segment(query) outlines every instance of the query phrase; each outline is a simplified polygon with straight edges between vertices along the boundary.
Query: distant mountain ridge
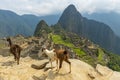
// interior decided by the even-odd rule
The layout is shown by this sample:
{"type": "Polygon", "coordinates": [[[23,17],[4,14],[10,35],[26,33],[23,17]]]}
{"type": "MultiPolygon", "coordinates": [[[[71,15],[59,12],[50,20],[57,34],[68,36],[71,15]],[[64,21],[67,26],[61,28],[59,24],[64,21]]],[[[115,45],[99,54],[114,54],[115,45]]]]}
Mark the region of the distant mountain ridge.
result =
{"type": "Polygon", "coordinates": [[[66,30],[69,31],[74,32],[89,39],[98,44],[104,48],[115,53],[118,53],[119,55],[120,51],[120,38],[115,35],[111,28],[107,25],[103,23],[98,22],[93,20],[90,20],[86,18],[81,16],[81,15],[76,9],[74,5],[69,5],[64,11],[59,20],[58,23],[59,24],[66,30]]]}
{"type": "Polygon", "coordinates": [[[20,16],[15,13],[11,11],[4,10],[0,10],[0,36],[2,37],[6,36],[10,36],[18,34],[22,34],[27,36],[32,34],[32,30],[29,26],[29,25],[25,23],[21,17],[22,16],[20,16]]]}
{"type": "Polygon", "coordinates": [[[7,10],[0,10],[0,37],[13,36],[19,34],[21,34],[25,36],[29,36],[33,35],[35,28],[39,21],[43,19],[50,25],[54,24],[58,21],[59,15],[55,15],[41,16],[37,16],[29,14],[21,15],[21,16],[11,11],[7,10]]]}
{"type": "Polygon", "coordinates": [[[25,22],[27,23],[34,33],[35,27],[38,23],[40,20],[40,18],[38,16],[27,14],[23,15],[21,17],[24,21],[25,22]]]}
{"type": "MultiPolygon", "coordinates": [[[[28,23],[32,23],[30,24],[33,25],[32,22],[32,21],[35,22],[34,24],[37,25],[38,22],[41,20],[45,20],[46,21],[48,25],[52,25],[56,24],[59,19],[60,15],[51,15],[41,16],[37,16],[30,14],[32,15],[28,14],[23,15],[21,16],[26,20],[27,20],[28,23]],[[37,23],[36,23],[36,22],[37,22],[37,23]]],[[[37,26],[34,26],[34,30],[35,28],[37,26]]]]}
{"type": "Polygon", "coordinates": [[[110,26],[111,28],[115,33],[116,34],[119,36],[120,36],[120,30],[119,32],[120,28],[120,14],[114,12],[111,12],[107,13],[94,13],[90,14],[84,13],[83,16],[88,17],[86,18],[91,19],[102,22],[110,26]]]}

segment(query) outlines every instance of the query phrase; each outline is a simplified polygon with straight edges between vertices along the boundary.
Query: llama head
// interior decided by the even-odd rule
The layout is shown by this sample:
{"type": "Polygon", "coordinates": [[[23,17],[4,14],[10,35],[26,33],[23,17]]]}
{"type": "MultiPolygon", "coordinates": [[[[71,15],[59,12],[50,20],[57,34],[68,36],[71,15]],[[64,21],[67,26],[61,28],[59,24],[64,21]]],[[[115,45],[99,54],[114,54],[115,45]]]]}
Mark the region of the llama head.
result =
{"type": "Polygon", "coordinates": [[[42,49],[42,52],[45,52],[43,51],[47,49],[45,48],[44,46],[42,49]]]}
{"type": "Polygon", "coordinates": [[[10,41],[10,38],[8,36],[7,41],[10,41]]]}
{"type": "Polygon", "coordinates": [[[41,52],[41,56],[47,56],[46,53],[46,48],[44,47],[40,50],[43,50],[41,52]]]}

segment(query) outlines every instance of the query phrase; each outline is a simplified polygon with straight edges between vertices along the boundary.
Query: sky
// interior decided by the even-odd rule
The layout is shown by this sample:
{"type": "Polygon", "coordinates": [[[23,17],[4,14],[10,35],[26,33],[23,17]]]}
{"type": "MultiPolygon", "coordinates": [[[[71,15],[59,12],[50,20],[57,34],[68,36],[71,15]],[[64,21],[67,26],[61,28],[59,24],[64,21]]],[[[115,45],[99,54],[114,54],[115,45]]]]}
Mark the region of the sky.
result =
{"type": "Polygon", "coordinates": [[[10,10],[14,12],[15,12],[20,15],[27,14],[32,14],[41,16],[48,15],[61,14],[67,6],[71,4],[75,5],[75,6],[80,13],[87,13],[92,14],[90,13],[94,13],[98,12],[96,13],[111,12],[115,12],[120,13],[120,0],[1,0],[0,3],[0,9],[6,10],[10,10]]]}

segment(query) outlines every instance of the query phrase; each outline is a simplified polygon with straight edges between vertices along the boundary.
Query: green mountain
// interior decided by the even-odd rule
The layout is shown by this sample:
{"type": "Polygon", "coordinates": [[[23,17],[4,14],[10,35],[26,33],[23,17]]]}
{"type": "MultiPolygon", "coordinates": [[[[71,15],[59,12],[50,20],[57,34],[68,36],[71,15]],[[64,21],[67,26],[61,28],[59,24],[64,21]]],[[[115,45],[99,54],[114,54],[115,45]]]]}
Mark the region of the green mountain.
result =
{"type": "Polygon", "coordinates": [[[89,39],[95,43],[100,45],[102,47],[108,50],[109,51],[119,54],[120,52],[120,38],[115,35],[111,28],[107,25],[103,23],[92,20],[86,19],[88,18],[82,17],[82,16],[76,9],[74,5],[69,5],[64,11],[59,20],[58,23],[59,24],[67,31],[73,32],[79,35],[79,36],[83,36],[89,39]]]}
{"type": "Polygon", "coordinates": [[[47,34],[50,33],[51,30],[49,28],[47,24],[44,20],[41,20],[37,25],[36,30],[35,28],[34,36],[42,36],[47,34]]]}
{"type": "Polygon", "coordinates": [[[25,23],[24,20],[21,18],[22,17],[13,12],[5,10],[0,10],[0,37],[10,36],[18,34],[26,35],[24,36],[32,35],[32,30],[27,23],[26,25],[26,21],[25,23]]]}

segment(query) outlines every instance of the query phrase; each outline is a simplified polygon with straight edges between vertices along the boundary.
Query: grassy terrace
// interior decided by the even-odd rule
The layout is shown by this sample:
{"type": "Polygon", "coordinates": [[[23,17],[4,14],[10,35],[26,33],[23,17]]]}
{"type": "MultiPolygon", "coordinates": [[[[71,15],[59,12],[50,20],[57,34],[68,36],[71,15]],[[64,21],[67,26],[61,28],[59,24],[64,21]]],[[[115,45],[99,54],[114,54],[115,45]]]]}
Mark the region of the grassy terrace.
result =
{"type": "Polygon", "coordinates": [[[106,64],[104,60],[105,53],[104,53],[102,49],[99,48],[98,51],[98,58],[97,58],[99,63],[103,65],[105,65],[106,64]]]}
{"type": "Polygon", "coordinates": [[[58,44],[62,44],[66,46],[71,48],[79,57],[80,55],[81,60],[82,60],[88,63],[93,66],[94,66],[94,59],[90,56],[86,55],[86,53],[82,50],[81,49],[76,47],[71,43],[68,41],[67,42],[63,40],[61,36],[57,35],[53,35],[52,33],[52,39],[54,43],[58,44]]]}
{"type": "Polygon", "coordinates": [[[101,61],[103,60],[104,53],[100,48],[98,51],[98,60],[101,61]]]}
{"type": "Polygon", "coordinates": [[[105,65],[112,69],[116,71],[120,71],[120,65],[119,60],[120,62],[120,56],[118,56],[115,54],[111,54],[107,53],[107,54],[100,48],[98,48],[98,53],[97,54],[99,55],[93,58],[92,56],[86,55],[88,54],[84,52],[84,51],[77,47],[74,46],[76,45],[72,44],[69,40],[64,40],[63,41],[62,36],[53,34],[50,34],[54,43],[58,44],[62,44],[66,46],[71,48],[79,57],[80,55],[81,60],[85,61],[86,62],[94,67],[97,65],[95,64],[99,64],[98,63],[102,65],[105,65]],[[105,56],[107,60],[106,62],[104,58],[105,58],[105,56]]]}
{"type": "Polygon", "coordinates": [[[74,44],[71,43],[67,41],[64,41],[61,36],[57,35],[53,35],[52,33],[52,39],[54,43],[58,44],[62,44],[66,46],[71,48],[76,54],[77,52],[77,55],[81,56],[87,54],[79,48],[75,47],[74,44]]]}

